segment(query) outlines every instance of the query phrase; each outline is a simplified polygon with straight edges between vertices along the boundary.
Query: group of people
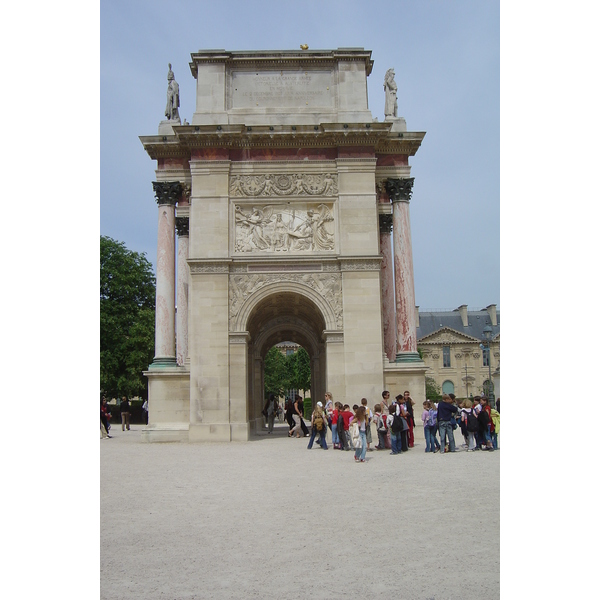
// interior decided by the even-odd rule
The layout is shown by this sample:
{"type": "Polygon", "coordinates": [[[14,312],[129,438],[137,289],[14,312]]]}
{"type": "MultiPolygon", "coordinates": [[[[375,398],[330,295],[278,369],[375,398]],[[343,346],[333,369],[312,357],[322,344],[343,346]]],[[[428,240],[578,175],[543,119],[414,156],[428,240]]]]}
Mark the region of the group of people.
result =
{"type": "MultiPolygon", "coordinates": [[[[365,462],[366,451],[391,449],[390,455],[398,455],[414,447],[414,403],[408,390],[396,396],[390,405],[390,394],[387,390],[382,393],[382,400],[370,410],[367,398],[362,398],[360,405],[351,406],[333,401],[332,394],[327,392],[324,399],[325,404],[318,401],[311,416],[311,433],[303,420],[303,400],[298,394],[286,404],[286,419],[289,425],[288,437],[310,437],[307,448],[311,450],[315,442],[327,451],[327,430],[331,430],[332,448],[349,451],[353,449],[356,462],[365,462]],[[376,426],[378,442],[372,449],[371,424],[376,426]]],[[[464,440],[462,447],[468,451],[483,450],[491,451],[496,450],[500,423],[499,398],[497,402],[498,411],[490,406],[486,396],[477,396],[472,399],[457,400],[453,394],[444,394],[440,402],[424,401],[421,419],[423,424],[427,453],[457,452],[454,431],[460,427],[464,440]]],[[[274,396],[267,403],[263,412],[269,420],[269,434],[272,430],[272,418],[269,412],[271,403],[276,411],[276,400],[274,396]]]]}
{"type": "MultiPolygon", "coordinates": [[[[103,394],[100,401],[100,421],[101,439],[109,438],[113,437],[109,434],[111,428],[110,421],[112,414],[109,412],[107,399],[103,394]]],[[[130,423],[131,407],[127,396],[123,396],[119,405],[121,418],[122,430],[130,431],[130,423]]],[[[144,420],[147,425],[148,406],[148,402],[146,399],[141,407],[144,414],[144,420]]]]}

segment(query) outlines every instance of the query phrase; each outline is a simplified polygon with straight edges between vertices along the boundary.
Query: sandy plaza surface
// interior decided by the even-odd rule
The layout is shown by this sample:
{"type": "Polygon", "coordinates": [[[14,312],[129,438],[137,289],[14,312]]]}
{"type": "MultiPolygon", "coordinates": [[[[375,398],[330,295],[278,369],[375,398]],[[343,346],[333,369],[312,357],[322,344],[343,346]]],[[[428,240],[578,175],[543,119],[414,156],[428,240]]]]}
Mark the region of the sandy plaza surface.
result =
{"type": "Polygon", "coordinates": [[[455,435],[459,452],[444,455],[426,453],[421,427],[415,430],[415,447],[396,457],[389,450],[368,452],[366,463],[354,463],[353,452],[307,447],[308,438],[288,439],[286,424],[277,424],[272,436],[264,430],[247,443],[142,443],[140,424],[127,433],[114,423],[111,430],[112,439],[100,440],[101,511],[100,584],[102,599],[303,599],[324,599],[491,600],[500,596],[500,451],[467,453],[460,448],[463,436],[455,435]]]}

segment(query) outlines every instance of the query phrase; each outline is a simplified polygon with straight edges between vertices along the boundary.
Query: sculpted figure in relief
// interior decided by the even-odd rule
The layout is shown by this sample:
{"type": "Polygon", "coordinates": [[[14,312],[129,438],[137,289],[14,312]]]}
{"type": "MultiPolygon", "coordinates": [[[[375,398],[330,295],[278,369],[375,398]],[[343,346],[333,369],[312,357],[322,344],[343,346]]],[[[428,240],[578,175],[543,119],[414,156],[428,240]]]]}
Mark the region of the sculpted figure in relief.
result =
{"type": "Polygon", "coordinates": [[[179,86],[175,80],[173,71],[171,69],[171,63],[169,63],[168,79],[167,102],[165,113],[165,115],[169,121],[180,121],[178,109],[180,105],[179,94],[179,86]]]}
{"type": "Polygon", "coordinates": [[[275,206],[253,207],[250,213],[245,213],[239,205],[235,205],[235,224],[236,228],[235,251],[240,252],[265,251],[285,252],[290,251],[329,251],[335,249],[334,234],[328,230],[326,224],[335,221],[331,211],[325,204],[319,204],[316,210],[308,208],[304,214],[297,215],[295,209],[291,210],[291,215],[284,210],[273,217],[275,206]],[[286,223],[283,212],[288,215],[286,223]]]}
{"type": "Polygon", "coordinates": [[[384,113],[385,117],[397,117],[397,85],[394,79],[395,75],[394,69],[390,68],[386,73],[384,79],[385,101],[385,106],[384,113]]]}

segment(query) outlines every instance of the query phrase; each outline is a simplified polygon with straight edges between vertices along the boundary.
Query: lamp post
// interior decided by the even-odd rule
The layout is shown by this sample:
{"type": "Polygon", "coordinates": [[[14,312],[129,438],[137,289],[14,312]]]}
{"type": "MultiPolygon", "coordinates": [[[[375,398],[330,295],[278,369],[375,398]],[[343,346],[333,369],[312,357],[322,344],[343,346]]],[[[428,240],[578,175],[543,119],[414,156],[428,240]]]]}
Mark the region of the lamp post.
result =
{"type": "Polygon", "coordinates": [[[491,375],[491,355],[490,344],[492,337],[493,331],[491,325],[486,325],[483,330],[483,340],[486,344],[480,344],[480,347],[482,350],[487,348],[489,377],[488,380],[488,388],[487,392],[489,405],[493,408],[495,408],[495,396],[492,390],[493,385],[491,375]]]}

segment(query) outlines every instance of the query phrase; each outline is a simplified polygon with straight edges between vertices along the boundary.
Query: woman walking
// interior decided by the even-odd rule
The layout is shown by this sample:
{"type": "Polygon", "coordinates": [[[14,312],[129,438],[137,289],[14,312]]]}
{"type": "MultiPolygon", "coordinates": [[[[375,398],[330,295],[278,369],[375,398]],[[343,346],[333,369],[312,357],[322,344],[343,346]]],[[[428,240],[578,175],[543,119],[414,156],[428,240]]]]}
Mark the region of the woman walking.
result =
{"type": "Polygon", "coordinates": [[[300,433],[302,430],[301,426],[302,424],[302,415],[300,407],[299,409],[299,404],[302,400],[301,396],[295,395],[295,401],[293,407],[294,411],[292,415],[294,422],[294,426],[288,434],[291,438],[295,435],[296,439],[302,437],[300,433]]]}

